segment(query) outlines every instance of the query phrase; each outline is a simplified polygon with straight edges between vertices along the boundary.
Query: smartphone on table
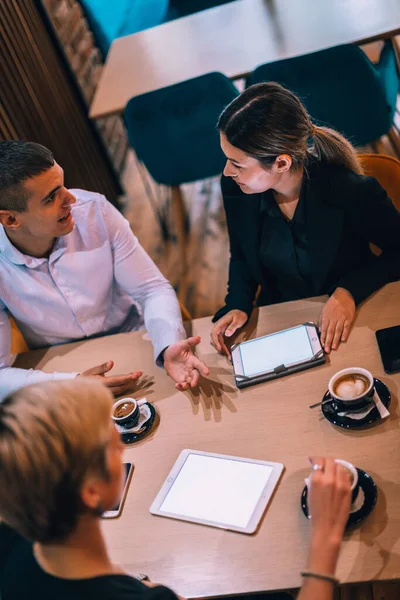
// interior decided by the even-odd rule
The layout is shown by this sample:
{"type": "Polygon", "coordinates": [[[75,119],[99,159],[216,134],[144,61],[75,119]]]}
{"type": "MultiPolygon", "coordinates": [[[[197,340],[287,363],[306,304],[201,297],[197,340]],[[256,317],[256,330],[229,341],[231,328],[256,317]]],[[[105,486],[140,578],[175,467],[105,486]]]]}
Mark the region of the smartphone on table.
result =
{"type": "Polygon", "coordinates": [[[376,337],[384,369],[387,374],[391,374],[400,371],[400,325],[383,329],[376,331],[376,337]]]}
{"type": "Polygon", "coordinates": [[[120,516],[125,500],[132,475],[133,469],[133,464],[128,462],[124,463],[125,473],[125,481],[123,491],[119,503],[111,510],[103,512],[102,518],[115,518],[120,516]]]}

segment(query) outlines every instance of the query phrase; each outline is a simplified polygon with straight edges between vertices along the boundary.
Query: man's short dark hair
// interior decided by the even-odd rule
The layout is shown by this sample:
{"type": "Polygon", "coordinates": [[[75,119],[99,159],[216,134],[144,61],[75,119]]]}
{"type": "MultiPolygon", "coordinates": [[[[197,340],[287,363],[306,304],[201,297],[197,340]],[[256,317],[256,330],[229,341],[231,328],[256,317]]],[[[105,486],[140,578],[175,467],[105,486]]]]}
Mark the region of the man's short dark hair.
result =
{"type": "Polygon", "coordinates": [[[27,203],[28,199],[27,193],[22,186],[23,182],[28,179],[36,176],[51,168],[56,163],[50,150],[38,143],[15,140],[0,142],[0,210],[12,210],[18,212],[25,212],[28,207],[27,203]]]}

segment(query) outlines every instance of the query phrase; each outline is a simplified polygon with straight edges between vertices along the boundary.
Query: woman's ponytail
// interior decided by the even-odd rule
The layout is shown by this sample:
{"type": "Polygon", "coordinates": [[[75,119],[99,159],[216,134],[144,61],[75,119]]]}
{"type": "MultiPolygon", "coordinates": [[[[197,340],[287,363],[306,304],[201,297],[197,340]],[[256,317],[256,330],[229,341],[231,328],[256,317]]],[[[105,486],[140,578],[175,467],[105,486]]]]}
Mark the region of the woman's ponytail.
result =
{"type": "Polygon", "coordinates": [[[307,164],[308,154],[314,154],[320,161],[345,167],[358,174],[362,174],[363,170],[354,148],[343,136],[333,129],[313,125],[307,110],[296,95],[279,84],[272,82],[265,82],[250,86],[230,103],[220,115],[217,126],[220,132],[225,136],[229,143],[259,161],[265,168],[269,168],[280,154],[290,154],[294,168],[302,167],[307,164]]]}
{"type": "Polygon", "coordinates": [[[342,166],[358,174],[363,174],[363,169],[360,161],[354,148],[346,138],[336,131],[330,128],[313,126],[312,135],[313,145],[310,151],[322,162],[342,166]]]}

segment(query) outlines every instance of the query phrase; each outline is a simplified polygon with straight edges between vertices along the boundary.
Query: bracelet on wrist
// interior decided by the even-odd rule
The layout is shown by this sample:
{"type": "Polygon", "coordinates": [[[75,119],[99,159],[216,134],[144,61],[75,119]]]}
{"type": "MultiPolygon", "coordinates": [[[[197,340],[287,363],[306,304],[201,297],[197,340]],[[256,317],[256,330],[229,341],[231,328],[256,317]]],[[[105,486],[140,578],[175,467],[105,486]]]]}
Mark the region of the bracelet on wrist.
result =
{"type": "Polygon", "coordinates": [[[329,582],[335,585],[337,585],[341,582],[335,577],[331,575],[309,571],[304,571],[300,573],[303,578],[313,578],[329,582]]]}

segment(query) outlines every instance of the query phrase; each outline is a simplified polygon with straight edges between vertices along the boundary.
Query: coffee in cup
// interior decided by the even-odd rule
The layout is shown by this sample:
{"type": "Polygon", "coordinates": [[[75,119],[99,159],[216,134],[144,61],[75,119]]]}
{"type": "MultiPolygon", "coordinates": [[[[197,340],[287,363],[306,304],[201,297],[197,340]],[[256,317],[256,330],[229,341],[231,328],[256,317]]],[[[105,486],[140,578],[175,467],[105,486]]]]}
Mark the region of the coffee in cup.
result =
{"type": "Polygon", "coordinates": [[[112,410],[112,418],[115,423],[127,429],[134,427],[138,423],[140,414],[140,410],[136,400],[132,398],[123,398],[114,403],[112,410]]]}
{"type": "Polygon", "coordinates": [[[365,399],[373,394],[374,390],[374,379],[371,373],[365,369],[357,367],[350,367],[337,372],[330,380],[328,386],[330,395],[337,400],[344,404],[353,406],[360,403],[365,402],[365,399]]]}

